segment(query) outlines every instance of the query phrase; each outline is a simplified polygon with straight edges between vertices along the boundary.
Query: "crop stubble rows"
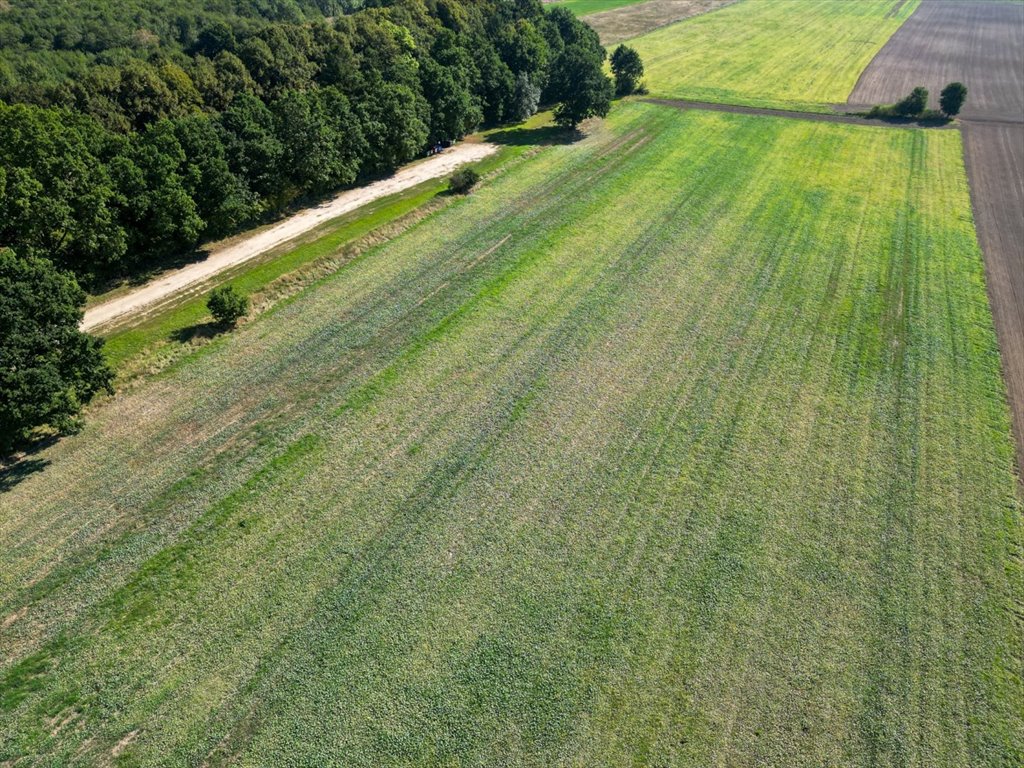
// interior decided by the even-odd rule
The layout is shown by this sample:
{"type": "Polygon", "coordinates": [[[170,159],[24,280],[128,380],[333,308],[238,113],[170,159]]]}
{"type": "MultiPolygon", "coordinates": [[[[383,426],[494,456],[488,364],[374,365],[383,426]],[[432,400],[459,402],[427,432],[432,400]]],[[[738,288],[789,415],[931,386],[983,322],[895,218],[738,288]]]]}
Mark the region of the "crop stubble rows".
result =
{"type": "Polygon", "coordinates": [[[149,386],[97,409],[86,433],[44,454],[53,464],[4,495],[1,525],[5,679],[0,757],[39,751],[41,763],[95,762],[116,747],[142,765],[201,760],[282,765],[345,755],[347,763],[620,764],[634,760],[681,765],[740,762],[867,764],[873,760],[990,763],[1020,755],[1020,627],[1011,614],[1020,593],[1020,532],[996,354],[955,134],[865,129],[630,105],[582,146],[554,147],[227,339],[204,350],[149,386]]]}

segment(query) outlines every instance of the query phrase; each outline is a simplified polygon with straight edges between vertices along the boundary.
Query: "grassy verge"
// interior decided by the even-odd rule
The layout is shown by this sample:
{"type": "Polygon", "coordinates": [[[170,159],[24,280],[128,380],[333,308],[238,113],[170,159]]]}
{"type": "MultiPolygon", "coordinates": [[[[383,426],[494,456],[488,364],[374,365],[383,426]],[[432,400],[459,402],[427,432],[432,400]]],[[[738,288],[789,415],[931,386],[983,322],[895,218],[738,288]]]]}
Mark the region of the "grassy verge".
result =
{"type": "Polygon", "coordinates": [[[646,81],[652,96],[739,104],[749,106],[818,111],[829,111],[829,104],[844,103],[860,74],[883,45],[916,8],[919,0],[862,0],[854,3],[847,0],[745,0],[717,11],[665,27],[629,41],[642,55],[646,69],[646,81]]]}

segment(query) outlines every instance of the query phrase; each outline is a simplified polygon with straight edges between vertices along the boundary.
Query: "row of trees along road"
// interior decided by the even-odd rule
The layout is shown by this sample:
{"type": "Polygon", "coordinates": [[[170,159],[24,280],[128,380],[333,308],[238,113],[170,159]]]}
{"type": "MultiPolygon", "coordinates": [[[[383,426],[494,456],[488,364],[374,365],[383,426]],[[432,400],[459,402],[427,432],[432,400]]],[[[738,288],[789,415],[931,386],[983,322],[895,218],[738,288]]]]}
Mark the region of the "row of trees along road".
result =
{"type": "MultiPolygon", "coordinates": [[[[212,16],[198,0],[177,3],[100,0],[90,4],[27,0],[0,14],[0,279],[22,287],[24,269],[34,270],[41,285],[64,285],[66,271],[82,284],[93,288],[112,277],[144,272],[166,256],[187,251],[286,207],[302,195],[319,194],[392,170],[435,142],[456,139],[483,124],[519,121],[535,113],[541,103],[556,105],[556,120],[572,127],[588,117],[606,115],[614,91],[603,67],[606,55],[594,31],[563,8],[545,10],[539,0],[291,0],[271,3],[231,0],[212,16]]],[[[42,423],[69,424],[69,415],[110,381],[99,354],[78,354],[34,380],[61,391],[59,408],[35,408],[43,388],[25,383],[38,373],[28,348],[7,342],[27,333],[33,318],[24,316],[39,300],[61,302],[65,311],[37,316],[48,324],[60,323],[71,340],[81,296],[70,288],[46,292],[43,299],[15,289],[0,310],[1,363],[10,379],[0,382],[0,452],[42,423]]]]}

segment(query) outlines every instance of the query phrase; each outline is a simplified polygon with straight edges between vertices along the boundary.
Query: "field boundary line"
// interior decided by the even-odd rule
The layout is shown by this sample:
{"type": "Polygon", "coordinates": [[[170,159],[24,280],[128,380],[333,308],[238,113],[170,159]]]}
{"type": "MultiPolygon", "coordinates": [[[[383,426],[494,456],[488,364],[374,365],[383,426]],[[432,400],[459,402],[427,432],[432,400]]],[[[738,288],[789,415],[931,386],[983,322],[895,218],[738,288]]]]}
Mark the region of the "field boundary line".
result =
{"type": "Polygon", "coordinates": [[[868,117],[853,113],[827,112],[820,113],[773,108],[755,107],[734,104],[675,99],[645,98],[642,102],[684,110],[691,109],[757,116],[778,117],[790,119],[858,125],[862,126],[904,129],[955,130],[959,127],[953,122],[938,125],[924,124],[914,121],[898,121],[868,117]]]}
{"type": "MultiPolygon", "coordinates": [[[[870,69],[872,64],[879,56],[892,39],[892,36],[896,34],[919,13],[923,3],[919,3],[917,6],[898,29],[894,32],[878,50],[867,65],[861,71],[853,87],[850,91],[851,95],[856,92],[866,74],[870,69]]],[[[899,9],[905,4],[904,0],[888,12],[885,18],[894,18],[899,9]]]]}

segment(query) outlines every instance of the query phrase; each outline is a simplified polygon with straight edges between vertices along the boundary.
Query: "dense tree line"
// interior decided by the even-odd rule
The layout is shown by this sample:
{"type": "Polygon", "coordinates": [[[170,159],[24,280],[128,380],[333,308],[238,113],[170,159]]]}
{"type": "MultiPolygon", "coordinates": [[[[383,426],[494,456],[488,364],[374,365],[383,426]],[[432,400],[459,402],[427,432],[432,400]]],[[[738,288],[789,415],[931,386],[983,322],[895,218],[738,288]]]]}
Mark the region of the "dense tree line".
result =
{"type": "Polygon", "coordinates": [[[567,127],[608,111],[614,88],[603,70],[605,55],[595,32],[564,9],[545,10],[539,0],[133,0],[68,3],[57,0],[0,1],[0,250],[0,279],[11,292],[1,309],[0,361],[7,365],[0,395],[0,451],[7,450],[39,424],[68,425],[79,407],[110,382],[95,341],[76,330],[84,296],[78,286],[142,270],[163,256],[185,252],[202,240],[223,236],[307,194],[319,194],[394,169],[436,142],[454,140],[483,124],[526,119],[543,103],[554,104],[557,121],[567,127]]]}
{"type": "Polygon", "coordinates": [[[113,49],[142,49],[163,46],[190,47],[201,32],[217,23],[228,24],[239,29],[255,29],[270,21],[298,23],[314,21],[362,8],[363,0],[94,0],[90,2],[61,0],[7,0],[0,4],[0,57],[20,71],[46,75],[48,67],[63,71],[81,70],[93,55],[105,53],[113,49]],[[26,58],[25,53],[44,55],[26,58]]]}
{"type": "Polygon", "coordinates": [[[53,30],[25,32],[21,45],[49,43],[43,54],[71,50],[88,57],[88,64],[72,77],[51,71],[30,79],[10,69],[0,80],[0,243],[23,255],[49,258],[86,281],[135,269],[160,256],[190,248],[203,239],[219,237],[303,195],[322,193],[406,163],[433,142],[457,139],[481,124],[524,119],[542,102],[559,103],[558,119],[567,126],[607,112],[613,88],[601,68],[605,55],[594,32],[562,8],[545,12],[538,0],[418,0],[323,2],[268,3],[285,20],[259,23],[237,14],[211,20],[207,26],[171,23],[151,9],[155,27],[174,36],[145,48],[124,47],[123,24],[113,25],[109,39],[121,47],[106,48],[91,38],[53,30]],[[355,6],[371,6],[326,22],[321,15],[355,6]]]}

